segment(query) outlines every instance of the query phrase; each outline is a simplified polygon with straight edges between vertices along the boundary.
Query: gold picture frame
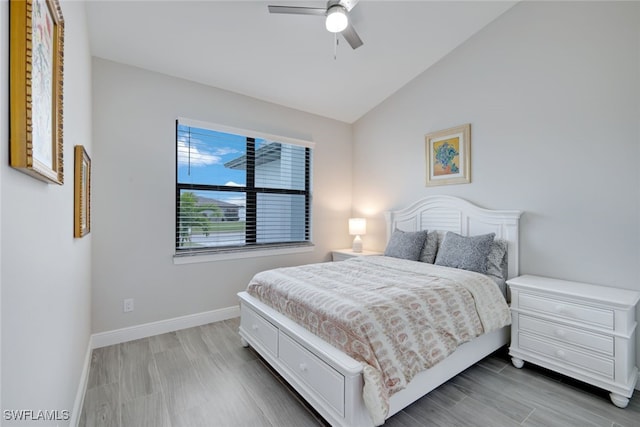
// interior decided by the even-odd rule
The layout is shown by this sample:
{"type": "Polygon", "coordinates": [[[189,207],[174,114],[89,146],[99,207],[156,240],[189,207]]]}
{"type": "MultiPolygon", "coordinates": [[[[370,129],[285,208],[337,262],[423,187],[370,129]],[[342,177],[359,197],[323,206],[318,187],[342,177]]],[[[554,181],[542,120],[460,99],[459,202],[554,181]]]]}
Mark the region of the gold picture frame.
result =
{"type": "Polygon", "coordinates": [[[434,186],[441,185],[471,183],[470,165],[471,163],[470,157],[471,153],[471,124],[465,124],[458,126],[425,135],[426,170],[426,186],[434,186]]]}
{"type": "Polygon", "coordinates": [[[91,218],[90,200],[91,198],[91,160],[86,151],[82,145],[76,145],[74,151],[75,158],[74,183],[74,237],[82,237],[90,232],[91,218]]]}
{"type": "Polygon", "coordinates": [[[48,183],[63,184],[63,68],[64,22],[58,0],[10,0],[10,166],[48,183]]]}

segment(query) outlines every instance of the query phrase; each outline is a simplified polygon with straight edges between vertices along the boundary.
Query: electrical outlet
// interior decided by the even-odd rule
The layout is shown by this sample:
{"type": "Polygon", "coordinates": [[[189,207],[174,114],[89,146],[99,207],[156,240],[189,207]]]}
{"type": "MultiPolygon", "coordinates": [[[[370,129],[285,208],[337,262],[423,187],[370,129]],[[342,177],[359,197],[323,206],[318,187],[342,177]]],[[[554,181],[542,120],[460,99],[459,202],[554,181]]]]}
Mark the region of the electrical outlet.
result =
{"type": "Polygon", "coordinates": [[[134,309],[134,299],[132,298],[128,299],[124,299],[123,304],[123,312],[132,312],[134,309]]]}

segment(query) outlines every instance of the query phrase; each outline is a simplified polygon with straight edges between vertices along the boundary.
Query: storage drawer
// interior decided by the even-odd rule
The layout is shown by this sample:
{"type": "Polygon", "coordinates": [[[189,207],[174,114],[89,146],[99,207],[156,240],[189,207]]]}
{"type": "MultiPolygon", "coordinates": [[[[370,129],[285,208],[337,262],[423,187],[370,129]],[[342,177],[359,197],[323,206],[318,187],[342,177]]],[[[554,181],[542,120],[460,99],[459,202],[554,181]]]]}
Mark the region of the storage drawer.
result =
{"type": "Polygon", "coordinates": [[[276,357],[278,354],[278,329],[272,324],[248,307],[243,304],[241,306],[241,327],[263,346],[266,349],[276,357]]]}
{"type": "Polygon", "coordinates": [[[520,292],[518,302],[520,309],[525,310],[529,310],[556,315],[564,318],[602,327],[612,330],[614,325],[614,315],[613,311],[565,301],[542,297],[520,292]]]}
{"type": "Polygon", "coordinates": [[[536,353],[544,355],[556,360],[566,365],[571,365],[585,369],[603,376],[609,379],[613,379],[614,375],[614,364],[613,360],[586,354],[568,347],[556,345],[555,343],[543,339],[539,339],[523,332],[519,331],[518,337],[519,347],[532,353],[536,353]]]}
{"type": "Polygon", "coordinates": [[[564,343],[572,344],[580,346],[590,350],[598,351],[608,356],[613,356],[614,352],[614,341],[613,337],[590,332],[567,326],[561,325],[557,323],[520,314],[519,317],[519,330],[533,332],[537,334],[556,339],[564,343]]]}
{"type": "Polygon", "coordinates": [[[282,363],[288,367],[303,382],[308,386],[338,413],[344,417],[344,377],[316,356],[300,345],[284,333],[280,332],[279,346],[280,352],[279,357],[282,363]]]}

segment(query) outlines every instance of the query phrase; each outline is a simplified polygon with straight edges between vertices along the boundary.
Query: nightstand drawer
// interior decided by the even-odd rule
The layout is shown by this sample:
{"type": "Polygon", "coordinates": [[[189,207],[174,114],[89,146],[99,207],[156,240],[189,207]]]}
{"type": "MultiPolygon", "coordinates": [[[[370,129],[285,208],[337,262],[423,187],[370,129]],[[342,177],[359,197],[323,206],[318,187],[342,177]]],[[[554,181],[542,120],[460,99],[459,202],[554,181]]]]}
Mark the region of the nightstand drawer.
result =
{"type": "Polygon", "coordinates": [[[568,319],[602,327],[609,329],[613,329],[614,325],[614,315],[613,310],[607,310],[590,306],[554,299],[542,297],[525,293],[520,293],[518,301],[519,308],[523,310],[530,310],[550,314],[568,319]]]}
{"type": "Polygon", "coordinates": [[[332,261],[334,262],[343,261],[354,257],[354,255],[350,255],[348,254],[335,251],[332,254],[332,261]]]}
{"type": "Polygon", "coordinates": [[[608,356],[613,356],[614,352],[614,341],[613,337],[590,332],[562,325],[549,321],[535,318],[520,314],[518,318],[519,322],[519,329],[522,331],[532,332],[544,336],[555,339],[562,342],[583,347],[588,350],[594,350],[602,353],[608,356]]]}
{"type": "Polygon", "coordinates": [[[569,347],[555,345],[553,342],[536,338],[521,331],[518,337],[519,347],[532,353],[536,353],[544,355],[556,360],[561,363],[575,366],[598,374],[610,379],[614,378],[614,364],[613,360],[598,357],[568,348],[569,347]]]}

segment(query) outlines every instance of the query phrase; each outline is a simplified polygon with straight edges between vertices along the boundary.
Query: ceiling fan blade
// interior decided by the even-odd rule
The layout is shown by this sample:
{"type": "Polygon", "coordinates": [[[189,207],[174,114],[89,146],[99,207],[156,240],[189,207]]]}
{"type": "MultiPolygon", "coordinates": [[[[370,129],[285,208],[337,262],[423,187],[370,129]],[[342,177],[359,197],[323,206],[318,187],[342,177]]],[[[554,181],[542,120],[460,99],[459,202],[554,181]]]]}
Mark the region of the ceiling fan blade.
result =
{"type": "Polygon", "coordinates": [[[320,8],[301,7],[287,6],[280,6],[268,5],[268,9],[270,13],[290,14],[309,15],[315,15],[326,16],[326,9],[320,8]]]}
{"type": "Polygon", "coordinates": [[[348,12],[352,10],[355,7],[359,0],[340,0],[339,2],[348,12]]]}
{"type": "Polygon", "coordinates": [[[363,45],[363,42],[355,30],[356,29],[350,23],[345,30],[341,33],[345,39],[353,49],[357,49],[359,47],[363,45]]]}

